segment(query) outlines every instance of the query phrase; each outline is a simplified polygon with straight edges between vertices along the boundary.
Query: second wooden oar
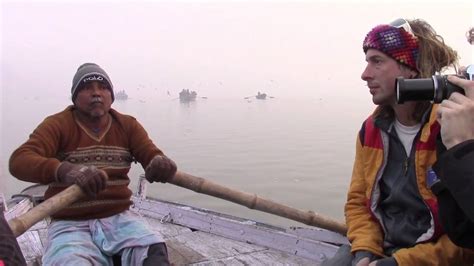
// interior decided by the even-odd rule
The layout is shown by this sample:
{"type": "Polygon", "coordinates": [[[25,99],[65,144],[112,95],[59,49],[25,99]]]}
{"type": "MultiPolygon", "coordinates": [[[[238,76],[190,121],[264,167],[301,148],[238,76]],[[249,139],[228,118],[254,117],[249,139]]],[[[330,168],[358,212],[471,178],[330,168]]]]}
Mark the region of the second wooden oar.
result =
{"type": "Polygon", "coordinates": [[[312,211],[304,211],[287,206],[267,199],[262,198],[254,194],[251,194],[222,186],[200,177],[195,176],[182,172],[178,171],[174,177],[168,182],[178,186],[192,190],[196,192],[209,195],[230,201],[247,207],[276,215],[300,222],[305,224],[322,228],[345,235],[347,231],[347,228],[345,224],[328,217],[325,217],[312,211]]]}
{"type": "Polygon", "coordinates": [[[73,185],[52,197],[44,201],[27,212],[23,214],[8,221],[8,223],[15,236],[18,237],[26,231],[32,226],[41,220],[45,218],[70,205],[79,199],[84,196],[84,194],[81,189],[78,185],[73,185]]]}

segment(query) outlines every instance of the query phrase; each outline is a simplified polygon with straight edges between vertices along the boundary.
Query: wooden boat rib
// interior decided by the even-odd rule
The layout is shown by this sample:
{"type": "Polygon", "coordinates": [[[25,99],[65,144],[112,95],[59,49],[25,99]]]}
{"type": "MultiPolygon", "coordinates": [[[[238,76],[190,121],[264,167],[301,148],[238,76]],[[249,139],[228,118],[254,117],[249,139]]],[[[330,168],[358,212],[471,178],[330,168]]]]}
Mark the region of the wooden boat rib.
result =
{"type": "MultiPolygon", "coordinates": [[[[168,247],[170,261],[176,265],[213,265],[217,264],[246,265],[317,265],[323,260],[334,255],[339,245],[348,243],[346,238],[337,233],[314,227],[292,227],[287,229],[212,211],[150,197],[146,197],[146,181],[141,177],[137,194],[133,196],[134,203],[131,209],[132,213],[144,219],[154,231],[164,237],[168,247]]],[[[45,219],[37,223],[25,233],[17,238],[28,265],[41,265],[41,258],[45,243],[49,220],[45,219]]],[[[41,200],[45,187],[41,186],[36,186],[25,191],[26,196],[22,199],[18,197],[11,199],[8,203],[13,206],[5,213],[7,221],[33,207],[32,199],[41,200]]]]}

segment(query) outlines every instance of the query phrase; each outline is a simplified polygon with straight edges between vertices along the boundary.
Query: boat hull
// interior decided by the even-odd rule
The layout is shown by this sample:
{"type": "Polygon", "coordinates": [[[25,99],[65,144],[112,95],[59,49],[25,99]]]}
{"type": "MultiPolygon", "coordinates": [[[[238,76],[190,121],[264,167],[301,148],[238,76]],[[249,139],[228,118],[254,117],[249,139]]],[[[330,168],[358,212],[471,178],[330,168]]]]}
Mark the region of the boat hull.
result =
{"type": "MultiPolygon", "coordinates": [[[[131,212],[136,215],[138,219],[144,219],[154,232],[163,236],[168,247],[170,260],[174,265],[213,264],[279,265],[318,265],[323,260],[334,255],[339,245],[348,243],[346,238],[336,233],[326,230],[313,227],[311,228],[295,227],[287,229],[238,217],[159,199],[146,197],[146,187],[142,186],[138,188],[139,193],[132,198],[134,202],[131,212]]],[[[45,219],[36,224],[25,233],[17,238],[23,253],[29,265],[41,265],[41,257],[43,253],[49,219],[45,219]]],[[[30,194],[16,203],[6,213],[7,220],[25,212],[33,206],[31,198],[41,198],[43,192],[36,187],[35,195],[30,194]]]]}

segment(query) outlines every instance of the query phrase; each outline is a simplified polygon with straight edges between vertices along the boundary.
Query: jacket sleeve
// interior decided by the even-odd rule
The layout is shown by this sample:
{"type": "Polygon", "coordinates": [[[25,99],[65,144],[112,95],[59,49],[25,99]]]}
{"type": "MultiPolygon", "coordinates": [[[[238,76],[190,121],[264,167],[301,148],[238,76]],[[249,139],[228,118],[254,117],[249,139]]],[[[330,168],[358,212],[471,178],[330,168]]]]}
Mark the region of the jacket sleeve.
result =
{"type": "Polygon", "coordinates": [[[13,152],[9,161],[9,169],[12,175],[21,180],[30,182],[46,184],[53,182],[55,179],[56,171],[59,166],[60,162],[56,157],[61,137],[61,124],[51,118],[46,118],[30,135],[28,140],[13,152]]]}
{"type": "Polygon", "coordinates": [[[474,222],[467,217],[464,212],[459,206],[456,201],[451,194],[447,189],[443,189],[436,194],[438,200],[439,214],[440,219],[445,231],[449,237],[456,245],[467,248],[474,248],[474,222]]]}
{"type": "Polygon", "coordinates": [[[165,155],[153,142],[146,131],[143,127],[135,118],[131,118],[130,125],[130,131],[128,135],[130,139],[130,149],[135,159],[141,164],[144,169],[156,155],[165,155]]]}
{"type": "Polygon", "coordinates": [[[453,242],[451,242],[447,235],[443,235],[435,242],[430,242],[419,244],[413,247],[401,249],[396,252],[392,255],[396,260],[399,266],[410,265],[472,265],[474,261],[474,251],[456,246],[453,242]]]}
{"type": "Polygon", "coordinates": [[[444,188],[437,192],[438,204],[439,204],[440,218],[447,234],[453,242],[460,246],[468,248],[474,248],[474,206],[472,203],[474,199],[474,167],[471,165],[474,160],[474,140],[464,142],[453,147],[440,155],[433,168],[439,178],[444,188]]]}
{"type": "Polygon", "coordinates": [[[363,165],[361,137],[357,137],[356,152],[351,181],[349,189],[347,201],[345,205],[345,213],[348,230],[347,236],[352,245],[352,252],[363,250],[368,251],[379,256],[383,256],[383,252],[382,248],[383,244],[383,234],[380,226],[371,215],[367,206],[368,199],[366,196],[366,192],[368,188],[365,179],[365,174],[363,165]]]}
{"type": "Polygon", "coordinates": [[[441,155],[440,157],[433,167],[436,173],[444,185],[449,190],[456,201],[461,208],[471,221],[474,221],[474,205],[472,204],[474,197],[474,168],[472,164],[474,161],[474,140],[470,140],[457,145],[453,147],[441,155]]]}

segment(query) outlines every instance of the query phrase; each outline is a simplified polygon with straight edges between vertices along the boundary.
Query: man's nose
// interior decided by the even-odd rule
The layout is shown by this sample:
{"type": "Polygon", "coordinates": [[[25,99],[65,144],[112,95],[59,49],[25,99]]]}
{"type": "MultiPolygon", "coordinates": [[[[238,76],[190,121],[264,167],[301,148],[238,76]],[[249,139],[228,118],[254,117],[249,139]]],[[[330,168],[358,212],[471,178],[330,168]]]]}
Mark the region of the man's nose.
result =
{"type": "Polygon", "coordinates": [[[101,89],[100,85],[96,84],[95,83],[92,87],[92,92],[94,95],[98,95],[100,93],[101,89]]]}
{"type": "Polygon", "coordinates": [[[361,79],[365,81],[366,81],[372,78],[372,73],[370,69],[369,65],[367,65],[361,75],[361,79]]]}

